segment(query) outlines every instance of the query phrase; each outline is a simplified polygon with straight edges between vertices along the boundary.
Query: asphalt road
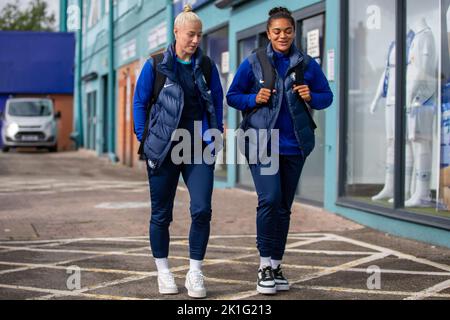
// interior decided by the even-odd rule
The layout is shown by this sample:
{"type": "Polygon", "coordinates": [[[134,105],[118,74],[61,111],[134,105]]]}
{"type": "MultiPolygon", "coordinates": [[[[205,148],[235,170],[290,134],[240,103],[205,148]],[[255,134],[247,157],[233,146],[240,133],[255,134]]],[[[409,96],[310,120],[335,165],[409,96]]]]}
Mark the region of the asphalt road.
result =
{"type": "MultiPolygon", "coordinates": [[[[151,257],[148,240],[148,223],[150,214],[149,195],[145,171],[113,164],[86,151],[53,154],[29,151],[0,154],[0,299],[189,299],[183,286],[185,274],[188,270],[189,194],[181,183],[178,189],[171,232],[170,262],[180,289],[180,295],[162,297],[157,292],[156,269],[151,257]]],[[[283,266],[292,286],[291,291],[268,297],[259,295],[255,292],[258,255],[255,246],[255,210],[257,201],[254,192],[237,189],[221,190],[214,191],[212,229],[204,269],[209,299],[229,300],[370,299],[450,299],[450,250],[396,237],[369,229],[317,208],[298,203],[294,205],[288,246],[283,266]]]]}

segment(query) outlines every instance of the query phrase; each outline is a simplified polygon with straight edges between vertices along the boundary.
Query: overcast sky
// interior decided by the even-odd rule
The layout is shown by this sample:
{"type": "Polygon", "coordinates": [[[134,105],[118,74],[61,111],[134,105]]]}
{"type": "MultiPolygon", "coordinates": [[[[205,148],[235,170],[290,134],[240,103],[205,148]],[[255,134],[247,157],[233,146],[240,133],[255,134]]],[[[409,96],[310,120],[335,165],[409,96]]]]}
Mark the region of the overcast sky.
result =
{"type": "MultiPolygon", "coordinates": [[[[55,14],[56,21],[55,24],[55,28],[58,29],[59,27],[59,0],[44,0],[44,2],[47,2],[49,7],[50,12],[55,14]]],[[[10,3],[14,3],[16,1],[14,0],[0,0],[0,11],[6,4],[10,3]]],[[[31,0],[19,0],[20,5],[22,8],[26,8],[31,0]]]]}

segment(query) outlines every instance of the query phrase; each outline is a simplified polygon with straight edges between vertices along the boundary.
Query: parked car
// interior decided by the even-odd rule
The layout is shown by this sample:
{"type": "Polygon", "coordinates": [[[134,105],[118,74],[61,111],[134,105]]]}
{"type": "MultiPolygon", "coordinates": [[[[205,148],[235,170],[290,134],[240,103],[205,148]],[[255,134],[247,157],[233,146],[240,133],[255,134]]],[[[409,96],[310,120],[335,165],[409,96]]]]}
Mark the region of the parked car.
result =
{"type": "Polygon", "coordinates": [[[0,115],[3,122],[1,133],[2,144],[3,142],[2,152],[8,152],[11,148],[24,147],[29,147],[46,148],[51,152],[57,152],[57,142],[58,130],[57,121],[61,116],[60,112],[55,113],[54,106],[51,99],[33,98],[11,98],[6,101],[5,111],[0,115]]]}

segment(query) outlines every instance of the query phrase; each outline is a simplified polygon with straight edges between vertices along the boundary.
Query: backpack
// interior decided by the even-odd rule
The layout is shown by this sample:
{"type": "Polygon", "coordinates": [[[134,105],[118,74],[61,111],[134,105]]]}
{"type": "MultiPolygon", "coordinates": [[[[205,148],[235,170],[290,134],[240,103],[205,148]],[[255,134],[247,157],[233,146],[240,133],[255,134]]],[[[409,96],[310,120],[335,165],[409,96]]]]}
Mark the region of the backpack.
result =
{"type": "MultiPolygon", "coordinates": [[[[140,156],[140,160],[145,160],[143,156],[143,152],[145,141],[147,137],[148,133],[148,124],[149,126],[151,108],[155,103],[166,81],[166,76],[157,70],[157,65],[161,63],[164,57],[164,53],[160,53],[152,56],[153,60],[153,68],[154,82],[152,95],[147,105],[146,112],[146,121],[144,129],[144,133],[142,138],[138,152],[140,156]]],[[[212,61],[208,56],[204,55],[200,65],[201,69],[206,81],[208,87],[210,87],[212,68],[212,61]]]]}
{"type": "MultiPolygon", "coordinates": [[[[264,88],[268,89],[272,91],[275,86],[276,76],[276,72],[266,53],[266,48],[259,48],[252,53],[256,53],[258,59],[261,64],[264,84],[264,88]]],[[[304,85],[304,74],[306,67],[309,63],[312,57],[305,55],[303,61],[294,69],[295,75],[295,85],[304,85]]],[[[309,119],[313,130],[317,129],[317,126],[306,103],[301,103],[309,119]]],[[[256,112],[259,108],[258,107],[251,110],[245,111],[242,112],[243,118],[243,122],[247,120],[249,116],[256,112]]]]}

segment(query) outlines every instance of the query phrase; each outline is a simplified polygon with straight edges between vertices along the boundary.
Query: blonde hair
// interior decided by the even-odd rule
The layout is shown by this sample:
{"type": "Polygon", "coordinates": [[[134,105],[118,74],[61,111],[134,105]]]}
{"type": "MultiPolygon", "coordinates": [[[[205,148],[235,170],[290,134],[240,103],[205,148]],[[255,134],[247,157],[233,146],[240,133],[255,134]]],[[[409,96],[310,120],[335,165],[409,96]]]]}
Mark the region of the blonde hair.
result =
{"type": "Polygon", "coordinates": [[[174,22],[174,27],[178,26],[183,25],[188,22],[197,22],[202,23],[201,20],[197,14],[193,12],[192,6],[188,4],[184,6],[183,10],[184,11],[177,15],[177,16],[174,22]]]}

